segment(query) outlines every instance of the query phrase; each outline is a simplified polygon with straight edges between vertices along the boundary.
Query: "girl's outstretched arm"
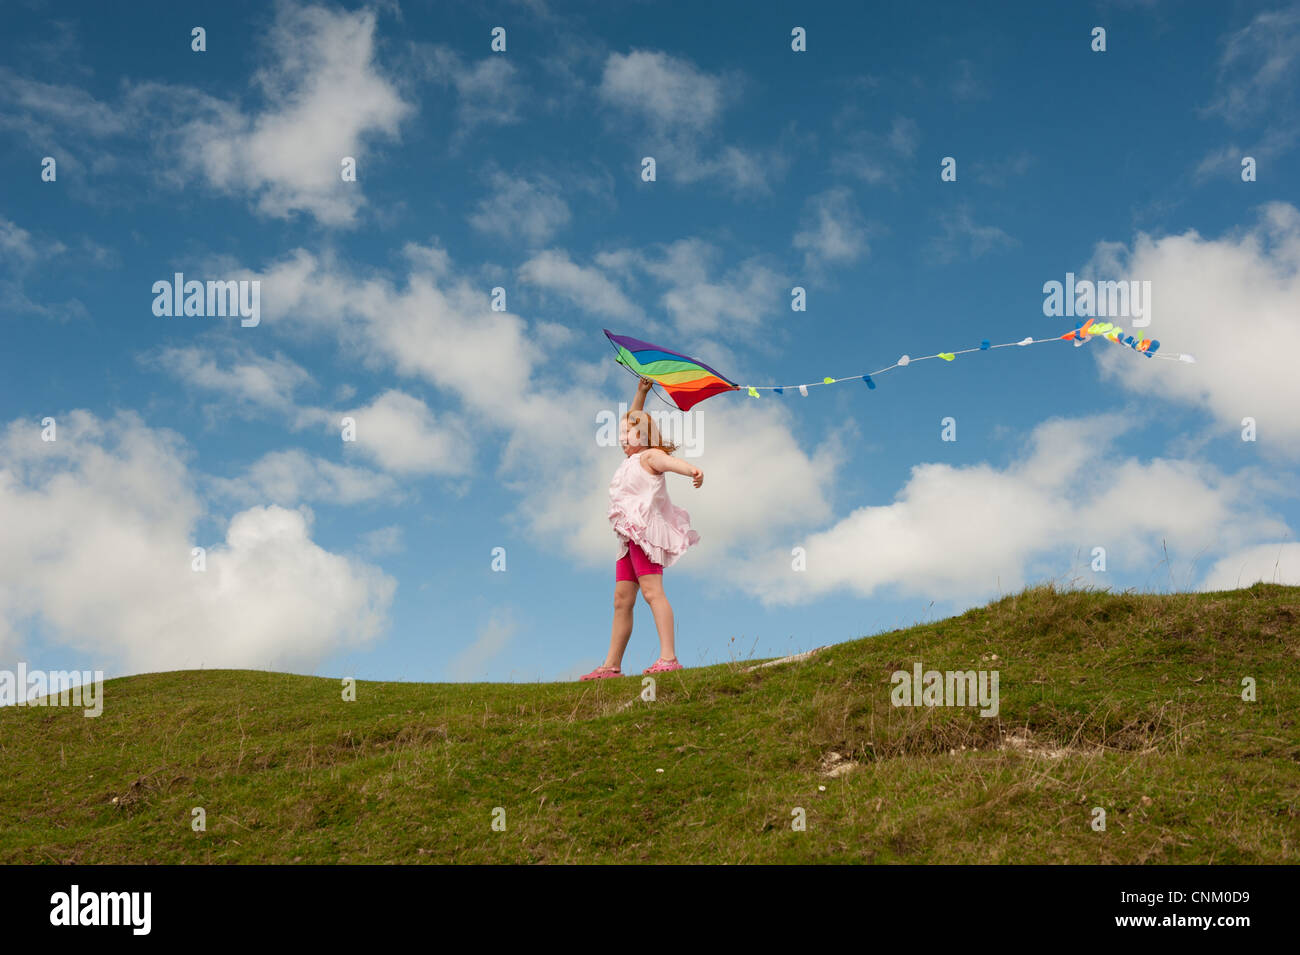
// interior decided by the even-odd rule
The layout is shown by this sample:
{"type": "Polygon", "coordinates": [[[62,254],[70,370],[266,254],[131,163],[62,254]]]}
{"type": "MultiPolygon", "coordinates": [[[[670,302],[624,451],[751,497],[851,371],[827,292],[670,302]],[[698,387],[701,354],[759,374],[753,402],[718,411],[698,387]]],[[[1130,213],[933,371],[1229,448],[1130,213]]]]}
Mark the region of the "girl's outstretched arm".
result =
{"type": "Polygon", "coordinates": [[[669,455],[658,448],[645,452],[646,464],[657,473],[669,472],[676,473],[692,478],[694,487],[699,488],[703,481],[703,474],[702,470],[681,459],[669,455]]]}
{"type": "Polygon", "coordinates": [[[639,381],[636,395],[632,404],[629,410],[634,411],[643,410],[645,400],[652,387],[653,382],[642,376],[639,381]]]}

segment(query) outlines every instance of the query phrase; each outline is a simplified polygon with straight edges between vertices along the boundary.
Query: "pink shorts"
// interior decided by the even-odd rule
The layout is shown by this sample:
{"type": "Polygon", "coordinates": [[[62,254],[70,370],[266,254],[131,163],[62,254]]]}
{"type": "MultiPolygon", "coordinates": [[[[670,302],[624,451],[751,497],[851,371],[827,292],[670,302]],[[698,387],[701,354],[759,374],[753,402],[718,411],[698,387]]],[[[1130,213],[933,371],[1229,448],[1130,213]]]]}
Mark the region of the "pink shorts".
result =
{"type": "Polygon", "coordinates": [[[628,552],[616,562],[616,581],[635,580],[642,576],[658,574],[662,575],[664,569],[662,565],[653,562],[635,542],[628,540],[628,552]]]}

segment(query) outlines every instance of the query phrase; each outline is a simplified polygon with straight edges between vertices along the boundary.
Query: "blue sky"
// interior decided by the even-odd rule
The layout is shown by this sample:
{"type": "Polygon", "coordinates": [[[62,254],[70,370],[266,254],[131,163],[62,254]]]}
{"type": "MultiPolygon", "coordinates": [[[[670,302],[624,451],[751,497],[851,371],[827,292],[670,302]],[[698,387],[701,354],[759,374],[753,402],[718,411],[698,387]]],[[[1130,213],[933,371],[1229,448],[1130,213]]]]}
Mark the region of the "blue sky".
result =
{"type": "MultiPolygon", "coordinates": [[[[602,660],[609,637],[616,544],[605,516],[607,485],[622,452],[597,443],[598,417],[632,398],[634,379],[613,361],[602,327],[691,353],[745,384],[805,382],[864,373],[911,356],[1066,333],[1074,321],[1043,315],[1044,283],[1077,276],[1152,283],[1151,336],[1197,362],[1153,361],[1105,341],[1008,349],[889,371],[872,392],[854,381],[787,396],[722,394],[693,411],[704,487],[668,477],[702,540],[665,575],[685,665],[779,655],[938,618],[1045,579],[1120,590],[1229,589],[1263,578],[1300,585],[1299,486],[1300,218],[1298,189],[1300,4],[1240,3],[860,4],[560,4],[540,1],[496,4],[8,4],[0,54],[0,318],[5,323],[0,382],[0,664],[129,672],[231,665],[377,680],[569,680],[602,660]],[[154,315],[152,286],[179,271],[188,279],[259,282],[260,320],[154,315]],[[793,287],[807,289],[807,311],[790,310],[793,287]],[[940,181],[943,157],[956,159],[957,181],[940,181]],[[356,159],[356,182],[340,176],[342,157],[356,159]],[[205,28],[206,51],[191,50],[193,26],[205,28]],[[806,51],[791,50],[793,28],[806,29],[806,51]]],[[[641,603],[624,669],[640,669],[658,656],[653,619],[641,603]]]]}

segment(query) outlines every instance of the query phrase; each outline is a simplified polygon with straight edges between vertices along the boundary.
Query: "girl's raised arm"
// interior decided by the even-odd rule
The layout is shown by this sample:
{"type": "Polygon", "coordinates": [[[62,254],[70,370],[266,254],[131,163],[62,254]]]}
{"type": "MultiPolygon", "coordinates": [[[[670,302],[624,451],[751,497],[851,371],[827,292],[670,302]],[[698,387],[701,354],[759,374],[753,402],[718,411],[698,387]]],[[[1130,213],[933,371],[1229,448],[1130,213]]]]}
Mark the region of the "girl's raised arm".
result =
{"type": "Polygon", "coordinates": [[[636,395],[629,411],[638,411],[643,410],[645,400],[652,387],[652,381],[642,376],[639,381],[636,395]]]}

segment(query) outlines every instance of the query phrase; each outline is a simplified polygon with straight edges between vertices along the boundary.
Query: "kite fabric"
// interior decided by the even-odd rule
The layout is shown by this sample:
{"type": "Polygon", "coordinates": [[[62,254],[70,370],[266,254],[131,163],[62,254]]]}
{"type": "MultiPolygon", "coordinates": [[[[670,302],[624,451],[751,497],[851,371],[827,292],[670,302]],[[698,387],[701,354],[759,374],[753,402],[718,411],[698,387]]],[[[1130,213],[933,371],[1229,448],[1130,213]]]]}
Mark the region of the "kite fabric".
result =
{"type": "Polygon", "coordinates": [[[697,403],[723,391],[737,390],[740,386],[726,378],[707,365],[680,353],[630,337],[617,335],[605,329],[605,333],[617,351],[617,361],[638,374],[650,379],[663,387],[680,410],[688,411],[697,403]]]}
{"type": "Polygon", "coordinates": [[[876,389],[875,377],[895,368],[934,358],[950,362],[961,354],[1013,346],[1025,346],[1055,341],[1072,340],[1077,348],[1098,337],[1128,347],[1149,358],[1195,363],[1195,359],[1191,354],[1158,355],[1159,341],[1125,333],[1119,326],[1089,318],[1064,335],[1040,339],[1027,337],[1019,341],[993,345],[985,338],[978,347],[913,358],[905,354],[893,364],[869,373],[840,378],[824,377],[822,381],[795,385],[738,385],[697,360],[673,351],[635,339],[604,331],[618,352],[617,360],[636,373],[662,385],[679,408],[685,412],[699,402],[723,391],[744,390],[749,397],[758,398],[763,390],[781,394],[787,389],[796,389],[805,397],[810,387],[861,379],[869,389],[876,389]]]}

